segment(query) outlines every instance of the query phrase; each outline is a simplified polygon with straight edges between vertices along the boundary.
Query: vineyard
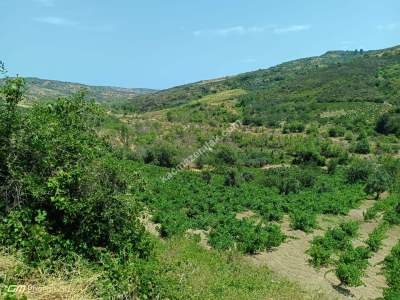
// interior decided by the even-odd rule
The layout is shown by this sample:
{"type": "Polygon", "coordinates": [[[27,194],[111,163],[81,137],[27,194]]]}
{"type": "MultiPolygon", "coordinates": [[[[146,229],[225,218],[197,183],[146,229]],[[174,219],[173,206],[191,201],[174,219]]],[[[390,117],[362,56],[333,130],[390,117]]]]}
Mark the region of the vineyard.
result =
{"type": "Polygon", "coordinates": [[[159,102],[153,107],[154,94],[141,96],[139,103],[146,98],[145,114],[133,114],[126,112],[110,122],[103,133],[115,142],[124,141],[120,155],[130,160],[124,168],[139,171],[144,175],[145,187],[137,196],[149,211],[148,224],[155,235],[164,240],[182,236],[194,236],[205,249],[212,249],[229,253],[238,253],[252,264],[269,267],[276,273],[333,299],[340,298],[374,299],[380,297],[391,300],[399,298],[397,244],[400,234],[400,175],[398,119],[399,115],[397,82],[399,58],[397,52],[390,50],[382,57],[373,52],[362,56],[355,54],[333,59],[328,55],[312,62],[295,61],[291,64],[215,82],[179,87],[157,94],[159,102]],[[206,153],[192,161],[168,180],[162,180],[166,174],[214,137],[223,135],[231,123],[241,119],[242,124],[206,153]],[[124,139],[121,128],[125,131],[124,139]]]}
{"type": "MultiPolygon", "coordinates": [[[[49,279],[58,274],[62,283],[74,285],[81,299],[373,299],[400,300],[400,51],[398,47],[379,51],[327,53],[319,57],[298,60],[264,70],[138,95],[131,99],[97,103],[82,92],[66,97],[21,106],[25,87],[23,78],[7,78],[1,87],[0,124],[0,171],[1,187],[0,254],[1,287],[22,284],[57,285],[49,279]]],[[[24,299],[24,295],[9,292],[3,296],[10,300],[24,299]]]]}
{"type": "MultiPolygon", "coordinates": [[[[385,280],[378,281],[383,285],[376,284],[372,279],[381,276],[382,269],[374,257],[389,249],[386,243],[395,241],[400,228],[399,196],[395,191],[389,194],[387,191],[393,182],[386,183],[386,179],[378,177],[380,172],[388,172],[390,178],[397,177],[400,169],[398,161],[382,161],[378,166],[350,159],[350,161],[336,167],[334,171],[315,166],[302,166],[301,171],[298,165],[256,170],[246,168],[234,174],[232,183],[227,184],[227,176],[221,171],[210,173],[187,171],[183,172],[169,182],[162,184],[153,179],[161,176],[162,170],[151,168],[145,170],[152,182],[147,187],[151,195],[144,195],[143,201],[152,213],[152,220],[162,238],[169,238],[174,236],[194,233],[207,240],[205,244],[220,250],[241,252],[257,264],[267,265],[278,273],[296,280],[307,280],[307,270],[316,277],[316,282],[332,291],[332,296],[351,295],[361,297],[380,296],[385,285],[385,280]],[[294,260],[292,256],[286,257],[288,251],[295,251],[294,257],[299,259],[303,269],[296,272],[298,266],[293,265],[285,271],[285,266],[294,260]],[[383,183],[383,188],[375,187],[374,192],[369,187],[376,181],[383,183]],[[371,168],[383,168],[378,171],[371,171],[371,168]],[[376,193],[383,193],[376,201],[376,193]],[[316,268],[312,273],[310,268],[316,268]]],[[[385,295],[390,295],[396,292],[396,285],[385,288],[385,295]]]]}

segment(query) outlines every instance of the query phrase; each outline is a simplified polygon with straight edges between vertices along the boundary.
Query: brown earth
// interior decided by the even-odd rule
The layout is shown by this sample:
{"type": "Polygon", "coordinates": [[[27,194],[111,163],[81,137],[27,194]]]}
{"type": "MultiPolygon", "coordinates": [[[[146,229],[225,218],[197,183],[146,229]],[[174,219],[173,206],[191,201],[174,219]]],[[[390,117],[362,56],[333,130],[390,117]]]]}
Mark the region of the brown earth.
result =
{"type": "MultiPolygon", "coordinates": [[[[288,217],[286,217],[282,225],[282,230],[289,236],[289,240],[273,251],[261,253],[247,258],[254,263],[260,265],[266,265],[273,271],[281,276],[299,283],[317,293],[325,294],[328,299],[372,299],[382,295],[382,289],[379,287],[384,286],[384,278],[380,278],[375,284],[373,281],[377,276],[377,267],[372,267],[368,269],[368,273],[372,277],[365,280],[366,287],[348,290],[339,287],[339,282],[333,273],[326,268],[318,270],[311,266],[308,261],[310,259],[306,253],[310,246],[310,242],[315,236],[322,235],[326,229],[342,221],[349,220],[362,221],[360,229],[360,241],[377,226],[378,221],[363,223],[363,213],[376,202],[372,200],[365,200],[359,208],[351,210],[348,215],[343,217],[333,216],[321,216],[319,222],[322,228],[310,234],[295,230],[290,229],[288,217]]],[[[396,233],[390,233],[385,241],[386,245],[375,257],[371,258],[371,264],[380,257],[385,257],[395,242],[393,238],[389,239],[396,233]]]]}

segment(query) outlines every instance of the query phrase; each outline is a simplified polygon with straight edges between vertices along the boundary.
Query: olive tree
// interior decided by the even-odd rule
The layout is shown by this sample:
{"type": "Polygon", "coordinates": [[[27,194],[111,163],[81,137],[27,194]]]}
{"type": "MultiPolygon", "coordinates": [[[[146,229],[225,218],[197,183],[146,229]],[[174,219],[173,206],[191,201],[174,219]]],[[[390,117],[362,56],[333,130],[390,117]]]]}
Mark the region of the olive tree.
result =
{"type": "Polygon", "coordinates": [[[381,194],[382,193],[386,191],[390,188],[390,184],[391,182],[389,174],[384,170],[382,169],[376,169],[378,170],[374,170],[374,172],[369,175],[365,188],[365,192],[369,194],[376,194],[376,199],[379,199],[381,194]]]}

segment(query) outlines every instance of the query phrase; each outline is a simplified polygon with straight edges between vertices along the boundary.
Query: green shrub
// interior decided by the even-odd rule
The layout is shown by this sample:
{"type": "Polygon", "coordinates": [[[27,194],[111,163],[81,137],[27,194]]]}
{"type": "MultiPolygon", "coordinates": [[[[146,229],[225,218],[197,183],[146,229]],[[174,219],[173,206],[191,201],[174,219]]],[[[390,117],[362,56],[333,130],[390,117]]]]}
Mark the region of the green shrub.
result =
{"type": "Polygon", "coordinates": [[[325,160],[320,154],[318,150],[318,149],[310,147],[311,146],[303,146],[305,147],[301,147],[293,153],[294,158],[293,163],[294,164],[306,164],[313,165],[322,166],[325,164],[325,160]]]}
{"type": "Polygon", "coordinates": [[[296,210],[290,214],[291,223],[290,225],[292,229],[297,230],[301,230],[305,232],[309,232],[317,226],[316,215],[315,213],[309,211],[303,210],[296,210]]]}
{"type": "Polygon", "coordinates": [[[216,162],[220,164],[234,165],[237,161],[238,160],[236,151],[235,151],[230,147],[225,145],[221,145],[216,151],[215,158],[216,156],[216,162]]]}
{"type": "Polygon", "coordinates": [[[400,290],[400,242],[391,250],[391,254],[385,258],[384,263],[384,273],[389,287],[384,290],[385,300],[395,300],[399,294],[400,290]]]}
{"type": "Polygon", "coordinates": [[[340,263],[336,269],[335,273],[341,284],[344,285],[352,287],[356,287],[362,285],[362,279],[365,275],[365,272],[361,269],[355,264],[350,264],[340,263]]]}
{"type": "MultiPolygon", "coordinates": [[[[334,262],[332,258],[333,254],[351,249],[351,240],[356,236],[358,229],[358,223],[350,221],[350,222],[343,223],[336,227],[328,229],[323,237],[319,236],[316,237],[312,240],[310,249],[306,252],[310,255],[310,262],[316,267],[326,266],[334,262]]],[[[345,273],[342,269],[340,272],[344,274],[345,273]]],[[[344,267],[345,270],[347,267],[344,267]]]]}
{"type": "Polygon", "coordinates": [[[228,170],[227,174],[225,176],[224,185],[227,186],[231,186],[231,187],[235,186],[239,186],[240,184],[240,176],[237,170],[235,169],[230,169],[232,170],[228,170]]]}
{"type": "Polygon", "coordinates": [[[209,242],[214,248],[222,250],[232,249],[235,248],[244,253],[253,254],[257,252],[270,249],[279,246],[284,241],[285,237],[278,226],[273,224],[272,225],[256,224],[252,221],[247,219],[238,220],[230,218],[224,218],[219,224],[212,229],[209,236],[209,242]]]}
{"type": "Polygon", "coordinates": [[[368,161],[358,160],[354,160],[348,167],[346,172],[346,176],[347,182],[352,183],[363,182],[367,181],[370,175],[373,171],[373,167],[372,163],[368,161]]]}
{"type": "Polygon", "coordinates": [[[307,252],[311,258],[310,263],[315,267],[319,268],[325,266],[326,266],[332,263],[332,259],[331,258],[334,252],[335,251],[324,246],[322,242],[319,242],[316,238],[313,242],[312,246],[310,248],[307,252]]]}
{"type": "Polygon", "coordinates": [[[387,210],[384,217],[386,221],[387,221],[391,224],[396,225],[400,225],[400,203],[396,204],[387,210]]]}
{"type": "Polygon", "coordinates": [[[344,233],[351,238],[352,238],[356,237],[359,226],[358,222],[354,221],[351,221],[343,223],[340,225],[340,229],[343,230],[344,233]]]}
{"type": "Polygon", "coordinates": [[[317,174],[314,169],[301,169],[297,167],[292,167],[288,168],[284,167],[282,168],[277,168],[268,170],[265,172],[266,178],[266,182],[267,186],[271,186],[275,187],[279,190],[280,194],[287,195],[291,193],[299,193],[302,189],[309,188],[313,187],[315,183],[317,174]]]}
{"type": "MultiPolygon", "coordinates": [[[[139,173],[131,172],[130,180],[123,176],[119,159],[114,157],[112,148],[98,137],[98,129],[103,119],[103,111],[92,101],[86,100],[83,93],[79,93],[69,98],[62,98],[47,104],[38,104],[22,114],[14,108],[20,99],[20,91],[11,80],[11,87],[2,88],[2,96],[10,97],[8,107],[1,104],[1,109],[6,108],[7,114],[0,114],[0,124],[6,124],[6,133],[1,140],[1,155],[4,163],[0,165],[1,181],[2,212],[0,216],[0,244],[22,254],[27,264],[50,273],[64,263],[70,265],[83,258],[107,277],[114,276],[122,276],[122,270],[134,261],[141,261],[146,265],[153,252],[153,244],[139,220],[140,203],[130,195],[143,187],[139,173]],[[121,267],[112,271],[102,264],[99,256],[100,252],[116,259],[121,267]],[[8,96],[7,88],[14,92],[8,96]],[[19,99],[11,97],[17,94],[19,99]]],[[[115,296],[119,297],[129,292],[132,287],[121,283],[115,296]]],[[[138,283],[136,293],[145,286],[138,283]]]]}
{"type": "Polygon", "coordinates": [[[177,161],[176,157],[177,153],[176,149],[170,145],[166,144],[159,144],[161,145],[156,145],[150,149],[147,150],[143,158],[145,163],[150,163],[163,167],[171,168],[176,166],[177,165],[177,161]]]}
{"type": "Polygon", "coordinates": [[[330,159],[327,164],[327,170],[328,174],[334,174],[336,170],[338,165],[339,165],[339,161],[336,159],[330,159]]]}
{"type": "Polygon", "coordinates": [[[365,275],[365,271],[369,264],[368,260],[371,256],[371,252],[368,248],[364,247],[358,247],[356,248],[350,247],[343,252],[339,259],[338,264],[336,270],[336,275],[340,281],[342,286],[343,285],[355,287],[362,285],[362,279],[365,275]]]}
{"type": "Polygon", "coordinates": [[[346,155],[346,151],[340,146],[335,144],[327,143],[323,143],[321,146],[321,155],[322,155],[327,158],[336,158],[343,157],[346,155]]]}
{"type": "Polygon", "coordinates": [[[365,192],[369,194],[376,194],[376,199],[379,199],[381,193],[385,192],[386,191],[390,188],[391,183],[391,179],[389,175],[384,169],[378,168],[373,171],[368,177],[368,179],[365,188],[365,192]]]}
{"type": "Polygon", "coordinates": [[[181,235],[188,229],[185,220],[183,216],[178,213],[172,214],[168,214],[157,213],[159,214],[155,214],[153,218],[154,222],[162,224],[160,225],[158,229],[161,236],[162,237],[171,237],[175,235],[181,235]]]}
{"type": "Polygon", "coordinates": [[[328,130],[328,135],[331,137],[340,137],[344,136],[345,132],[344,128],[338,127],[330,127],[328,130]]]}
{"type": "Polygon", "coordinates": [[[400,113],[392,112],[388,113],[386,113],[381,116],[378,120],[376,124],[376,128],[375,128],[378,133],[385,134],[393,134],[400,135],[400,113]]]}
{"type": "Polygon", "coordinates": [[[357,153],[358,154],[369,154],[371,150],[370,147],[369,142],[367,138],[364,138],[360,140],[356,142],[356,143],[352,148],[353,152],[357,153]]]}
{"type": "Polygon", "coordinates": [[[385,239],[387,231],[389,227],[388,223],[384,222],[380,224],[369,234],[368,240],[367,238],[366,243],[372,252],[376,252],[380,249],[382,245],[382,241],[385,239]]]}

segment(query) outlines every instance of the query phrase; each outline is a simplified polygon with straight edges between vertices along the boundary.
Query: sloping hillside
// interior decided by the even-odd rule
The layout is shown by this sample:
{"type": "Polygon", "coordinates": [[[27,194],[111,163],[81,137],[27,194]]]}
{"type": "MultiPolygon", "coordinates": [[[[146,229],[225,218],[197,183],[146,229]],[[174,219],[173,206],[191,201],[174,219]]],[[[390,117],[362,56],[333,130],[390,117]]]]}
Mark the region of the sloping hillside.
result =
{"type": "Polygon", "coordinates": [[[255,119],[260,118],[252,112],[260,109],[259,104],[254,98],[263,99],[262,103],[267,98],[276,102],[289,101],[298,103],[307,102],[314,102],[357,101],[361,99],[365,101],[384,101],[388,93],[395,94],[397,83],[391,81],[389,73],[395,72],[400,61],[400,46],[387,49],[374,51],[330,51],[321,56],[301,59],[285,63],[271,68],[213,80],[203,81],[173,88],[146,95],[140,95],[134,98],[131,105],[138,111],[148,111],[174,107],[221,91],[240,88],[259,93],[243,101],[249,118],[255,119]]]}
{"type": "Polygon", "coordinates": [[[140,88],[126,88],[103,86],[93,86],[76,83],[67,82],[35,78],[26,78],[27,88],[26,98],[32,101],[54,99],[58,97],[69,96],[75,93],[81,89],[86,89],[91,97],[96,99],[99,102],[109,102],[119,100],[127,100],[132,99],[136,96],[152,92],[155,90],[140,88]]]}

